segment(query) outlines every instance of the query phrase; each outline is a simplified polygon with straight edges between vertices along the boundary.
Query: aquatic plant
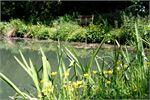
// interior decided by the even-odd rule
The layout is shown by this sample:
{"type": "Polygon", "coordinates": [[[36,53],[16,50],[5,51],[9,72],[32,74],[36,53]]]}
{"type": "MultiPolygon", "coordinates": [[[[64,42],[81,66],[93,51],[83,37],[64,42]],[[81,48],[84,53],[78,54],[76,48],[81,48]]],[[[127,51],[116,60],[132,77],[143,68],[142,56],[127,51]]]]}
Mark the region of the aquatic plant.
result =
{"type": "MultiPolygon", "coordinates": [[[[35,87],[37,92],[36,94],[26,92],[21,90],[8,79],[4,74],[0,73],[0,78],[13,88],[18,94],[13,97],[16,98],[33,99],[48,100],[52,100],[56,99],[61,100],[66,100],[89,99],[119,99],[123,98],[130,99],[128,98],[137,99],[148,99],[148,71],[150,66],[149,61],[146,57],[143,46],[143,40],[140,35],[138,31],[138,25],[135,24],[135,39],[136,39],[134,47],[135,47],[135,54],[133,55],[128,51],[126,47],[124,48],[119,44],[117,40],[115,40],[113,55],[105,56],[99,56],[98,53],[101,48],[102,44],[107,40],[103,39],[103,40],[97,49],[92,51],[91,54],[90,60],[85,64],[82,63],[74,49],[70,47],[64,46],[60,44],[56,47],[58,48],[57,53],[58,66],[56,71],[53,71],[50,64],[45,55],[42,49],[40,49],[42,56],[42,66],[41,68],[42,74],[39,74],[39,72],[30,59],[27,61],[23,55],[21,51],[20,52],[21,57],[22,61],[16,57],[15,58],[22,68],[26,71],[33,81],[34,85],[34,89],[35,87]],[[70,63],[66,64],[63,60],[66,55],[70,63]],[[105,59],[108,57],[109,58],[109,62],[105,59]],[[96,63],[96,66],[93,66],[93,63],[96,63]]],[[[148,42],[145,39],[144,42],[148,42]]]]}

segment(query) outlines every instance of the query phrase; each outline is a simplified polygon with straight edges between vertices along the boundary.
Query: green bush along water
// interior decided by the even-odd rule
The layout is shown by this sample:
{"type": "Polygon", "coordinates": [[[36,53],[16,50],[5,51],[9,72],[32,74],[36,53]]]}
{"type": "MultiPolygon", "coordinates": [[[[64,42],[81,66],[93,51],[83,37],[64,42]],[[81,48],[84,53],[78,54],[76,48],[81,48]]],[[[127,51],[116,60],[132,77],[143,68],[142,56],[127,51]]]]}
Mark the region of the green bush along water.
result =
{"type": "Polygon", "coordinates": [[[0,22],[1,26],[0,24],[1,33],[2,35],[20,37],[24,37],[42,39],[48,39],[66,41],[74,41],[92,43],[100,43],[104,37],[108,37],[107,38],[106,44],[107,43],[113,44],[113,40],[116,39],[117,39],[120,44],[130,44],[134,41],[134,23],[137,22],[139,29],[140,34],[143,39],[149,41],[150,31],[150,22],[149,17],[139,17],[141,16],[136,17],[132,16],[133,15],[127,16],[125,15],[126,14],[122,15],[122,22],[123,20],[121,27],[114,27],[114,28],[106,21],[108,20],[102,20],[104,21],[98,24],[91,24],[87,26],[83,27],[78,24],[72,17],[68,15],[64,16],[52,21],[49,25],[45,25],[37,22],[37,24],[27,23],[19,19],[10,20],[10,22],[0,22]],[[10,31],[13,29],[15,29],[14,34],[10,31]]]}

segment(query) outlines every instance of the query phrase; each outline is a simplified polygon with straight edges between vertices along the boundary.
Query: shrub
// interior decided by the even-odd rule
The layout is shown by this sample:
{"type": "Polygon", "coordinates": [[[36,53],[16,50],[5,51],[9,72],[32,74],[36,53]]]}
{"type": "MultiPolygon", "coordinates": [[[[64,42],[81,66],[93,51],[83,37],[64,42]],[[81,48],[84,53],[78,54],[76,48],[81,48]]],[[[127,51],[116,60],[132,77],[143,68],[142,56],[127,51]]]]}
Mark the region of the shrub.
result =
{"type": "Polygon", "coordinates": [[[88,42],[101,42],[104,37],[105,30],[104,29],[102,26],[103,25],[90,25],[86,27],[87,31],[86,35],[87,41],[88,42]]]}
{"type": "Polygon", "coordinates": [[[62,21],[57,20],[59,21],[55,21],[53,24],[53,25],[52,29],[49,29],[55,33],[51,33],[52,39],[56,40],[60,39],[58,40],[67,40],[71,41],[69,40],[73,41],[71,40],[75,41],[73,40],[77,41],[76,40],[80,41],[81,39],[80,40],[76,39],[80,37],[78,36],[81,36],[82,39],[82,37],[83,36],[78,34],[83,32],[79,32],[78,28],[79,29],[83,29],[75,22],[71,21],[68,22],[63,20],[64,21],[60,20],[62,21]],[[78,33],[76,35],[73,33],[78,33]],[[75,32],[76,31],[78,32],[75,32]],[[74,36],[76,37],[73,37],[74,36]]]}
{"type": "Polygon", "coordinates": [[[122,27],[117,28],[113,28],[111,29],[110,27],[110,31],[106,32],[108,33],[104,35],[108,38],[108,39],[107,43],[111,43],[112,44],[114,39],[118,40],[119,43],[124,44],[129,44],[134,42],[135,40],[136,42],[135,35],[135,28],[134,26],[135,22],[137,23],[139,32],[140,33],[139,35],[144,39],[148,39],[148,33],[149,35],[148,26],[150,25],[150,21],[148,17],[146,17],[144,18],[139,16],[137,17],[131,16],[133,15],[127,16],[124,14],[122,17],[123,22],[121,26],[122,27]]]}
{"type": "Polygon", "coordinates": [[[119,43],[124,44],[127,42],[128,35],[126,34],[122,28],[115,28],[111,30],[104,36],[106,36],[108,40],[107,43],[111,43],[112,45],[113,41],[114,40],[116,39],[119,43]]]}
{"type": "Polygon", "coordinates": [[[124,33],[122,33],[127,35],[126,39],[131,41],[135,41],[134,34],[134,23],[137,22],[137,24],[139,28],[138,27],[139,31],[139,32],[142,38],[145,39],[146,38],[145,35],[146,37],[145,31],[146,30],[144,30],[146,26],[150,25],[150,21],[148,17],[146,17],[144,18],[139,16],[137,17],[131,16],[133,15],[128,16],[124,15],[123,21],[123,25],[120,27],[122,28],[124,33]]]}
{"type": "Polygon", "coordinates": [[[4,35],[5,35],[5,34],[8,30],[8,28],[13,27],[7,22],[0,22],[0,26],[1,34],[4,35]]]}
{"type": "Polygon", "coordinates": [[[107,43],[111,43],[113,42],[112,40],[116,39],[122,44],[129,44],[134,42],[135,41],[134,32],[134,24],[136,21],[139,28],[139,31],[140,35],[144,40],[148,40],[149,42],[149,31],[150,19],[147,17],[143,17],[145,18],[138,16],[139,17],[135,17],[132,15],[126,16],[124,13],[122,16],[122,23],[121,27],[112,28],[109,24],[107,20],[101,19],[101,21],[96,25],[92,24],[88,26],[84,27],[79,26],[74,17],[72,16],[67,15],[59,17],[58,19],[52,21],[51,25],[49,26],[44,25],[37,22],[35,26],[33,23],[31,23],[25,24],[25,22],[19,19],[13,19],[9,21],[11,22],[0,22],[0,26],[1,34],[9,33],[8,32],[9,30],[15,28],[16,28],[15,35],[15,36],[22,37],[31,37],[41,39],[49,39],[67,41],[76,41],[85,42],[85,41],[89,43],[101,42],[101,40],[105,37],[109,38],[107,43]]]}
{"type": "Polygon", "coordinates": [[[29,34],[35,38],[42,39],[48,39],[49,37],[49,28],[43,25],[37,24],[39,25],[33,25],[29,26],[29,31],[30,29],[29,34]]]}
{"type": "Polygon", "coordinates": [[[86,36],[87,30],[84,28],[77,25],[76,24],[76,28],[75,26],[74,29],[70,34],[67,39],[69,41],[74,41],[85,42],[86,40],[86,36]]]}
{"type": "Polygon", "coordinates": [[[16,28],[16,35],[19,37],[23,37],[26,33],[27,35],[28,30],[29,30],[27,26],[24,22],[19,19],[15,19],[13,20],[14,19],[10,20],[10,24],[11,24],[13,28],[16,28]]]}

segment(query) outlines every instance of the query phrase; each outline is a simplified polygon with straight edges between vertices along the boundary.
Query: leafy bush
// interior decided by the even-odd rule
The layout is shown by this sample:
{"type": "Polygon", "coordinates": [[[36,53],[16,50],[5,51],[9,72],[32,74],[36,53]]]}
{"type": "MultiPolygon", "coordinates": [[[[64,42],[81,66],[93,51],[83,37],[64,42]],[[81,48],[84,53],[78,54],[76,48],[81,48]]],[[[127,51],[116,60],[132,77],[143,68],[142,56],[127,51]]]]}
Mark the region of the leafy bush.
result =
{"type": "Polygon", "coordinates": [[[111,43],[112,44],[115,39],[119,42],[119,43],[124,44],[127,42],[128,35],[126,34],[122,28],[115,28],[111,30],[104,36],[106,36],[108,40],[107,43],[111,43]]]}
{"type": "Polygon", "coordinates": [[[87,30],[84,28],[80,26],[76,25],[76,27],[74,27],[72,32],[70,34],[67,39],[69,41],[74,41],[85,42],[86,40],[86,36],[87,30]]]}
{"type": "Polygon", "coordinates": [[[19,37],[23,37],[25,33],[26,34],[28,31],[29,30],[27,26],[24,22],[19,19],[13,19],[15,20],[10,20],[10,24],[11,24],[13,28],[16,28],[16,35],[19,37]]]}
{"type": "Polygon", "coordinates": [[[8,22],[0,22],[0,26],[1,34],[5,35],[5,34],[8,30],[11,26],[12,27],[8,22]]]}
{"type": "Polygon", "coordinates": [[[139,16],[137,17],[131,16],[133,15],[127,16],[124,13],[122,16],[122,23],[121,27],[112,28],[109,24],[107,20],[101,19],[101,23],[100,23],[96,25],[92,24],[88,26],[82,27],[76,22],[73,16],[69,16],[69,15],[62,16],[57,19],[52,21],[51,25],[49,26],[44,25],[37,22],[36,26],[31,23],[25,24],[22,20],[18,19],[10,20],[10,22],[0,22],[0,28],[3,34],[7,33],[10,29],[15,28],[16,28],[16,36],[21,37],[31,37],[41,39],[49,39],[67,41],[76,41],[85,42],[85,41],[89,43],[89,42],[93,43],[97,42],[101,42],[101,40],[105,37],[109,38],[107,43],[113,43],[113,40],[116,39],[122,44],[128,44],[133,43],[134,40],[135,42],[134,32],[135,32],[134,28],[134,24],[136,21],[139,28],[139,32],[141,37],[146,40],[149,40],[149,30],[150,20],[148,17],[144,17],[144,18],[139,16]]]}
{"type": "Polygon", "coordinates": [[[136,21],[139,28],[139,32],[142,38],[146,38],[145,35],[146,37],[145,30],[144,31],[145,27],[146,26],[150,25],[150,21],[148,17],[143,18],[139,16],[140,17],[135,17],[131,15],[129,16],[124,15],[124,19],[123,24],[121,27],[122,28],[124,33],[122,33],[127,35],[126,39],[127,37],[127,40],[135,41],[134,34],[134,25],[136,21]]]}
{"type": "Polygon", "coordinates": [[[149,36],[148,33],[149,35],[149,31],[147,30],[149,30],[148,26],[150,25],[150,21],[147,17],[143,18],[141,17],[125,16],[124,14],[124,18],[122,26],[119,28],[113,28],[108,32],[107,33],[105,36],[108,37],[108,42],[106,43],[110,43],[112,44],[114,39],[118,40],[119,43],[124,44],[128,44],[132,45],[129,43],[134,43],[132,42],[136,41],[135,34],[135,29],[134,25],[136,21],[137,24],[139,33],[140,33],[139,35],[144,39],[148,40],[149,36]]]}
{"type": "Polygon", "coordinates": [[[51,32],[51,35],[52,39],[56,40],[60,39],[58,40],[71,41],[81,41],[81,42],[85,41],[85,37],[86,29],[78,25],[78,23],[74,20],[73,16],[66,15],[61,17],[60,17],[56,20],[54,20],[52,25],[53,27],[52,26],[52,31],[54,31],[53,35],[51,32]]]}
{"type": "Polygon", "coordinates": [[[76,25],[74,25],[74,24],[70,22],[71,23],[64,22],[63,24],[59,24],[57,27],[57,38],[60,40],[67,40],[68,37],[74,29],[75,27],[76,29],[76,25]]]}
{"type": "Polygon", "coordinates": [[[145,39],[150,41],[150,24],[146,26],[145,25],[144,31],[145,29],[145,34],[144,35],[146,36],[145,39]]]}
{"type": "Polygon", "coordinates": [[[44,39],[48,39],[49,37],[49,28],[43,25],[37,24],[39,25],[33,25],[29,26],[29,33],[33,38],[44,39]]]}
{"type": "Polygon", "coordinates": [[[104,29],[102,26],[103,25],[90,25],[86,27],[87,31],[86,35],[87,41],[88,42],[98,42],[102,41],[102,40],[104,37],[105,30],[104,29]]]}

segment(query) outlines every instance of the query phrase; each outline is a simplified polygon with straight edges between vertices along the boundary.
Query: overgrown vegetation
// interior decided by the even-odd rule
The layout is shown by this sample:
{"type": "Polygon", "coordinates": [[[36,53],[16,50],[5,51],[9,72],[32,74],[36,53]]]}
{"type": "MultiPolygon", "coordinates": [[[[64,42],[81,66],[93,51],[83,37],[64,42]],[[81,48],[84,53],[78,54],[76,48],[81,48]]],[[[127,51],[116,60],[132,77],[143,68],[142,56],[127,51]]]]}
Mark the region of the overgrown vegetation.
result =
{"type": "Polygon", "coordinates": [[[42,39],[48,39],[66,41],[77,41],[90,43],[97,42],[97,43],[101,42],[104,37],[107,37],[108,39],[107,43],[113,43],[112,40],[116,39],[118,40],[120,44],[130,44],[134,41],[134,24],[136,21],[139,27],[139,31],[142,38],[149,41],[150,31],[150,21],[149,17],[143,17],[145,18],[138,16],[139,17],[130,16],[126,16],[125,13],[122,17],[123,22],[121,26],[122,27],[114,27],[114,28],[106,21],[108,20],[102,20],[104,21],[100,23],[95,25],[96,24],[91,24],[88,26],[83,27],[78,24],[72,17],[68,15],[61,17],[60,17],[52,22],[51,25],[47,26],[37,22],[37,24],[30,24],[32,23],[27,24],[23,21],[19,19],[14,20],[10,20],[10,22],[0,22],[1,25],[0,28],[3,34],[7,36],[11,36],[10,32],[12,29],[16,29],[14,33],[16,34],[14,36],[20,37],[24,37],[42,39]]]}
{"type": "Polygon", "coordinates": [[[10,85],[17,93],[14,97],[17,98],[31,99],[50,100],[58,99],[59,100],[63,100],[94,99],[148,99],[148,73],[150,66],[150,60],[146,56],[143,46],[143,41],[149,45],[150,45],[150,42],[143,40],[140,35],[137,24],[135,22],[134,27],[135,27],[133,36],[135,40],[133,44],[134,44],[135,49],[134,55],[125,48],[120,45],[117,40],[114,40],[115,46],[113,55],[105,56],[99,56],[97,55],[102,45],[106,41],[104,38],[98,48],[91,53],[90,59],[84,66],[79,58],[73,48],[67,48],[66,46],[58,45],[57,58],[58,64],[56,72],[51,69],[52,67],[48,61],[42,49],[40,49],[42,56],[42,70],[37,69],[32,62],[31,59],[26,60],[20,50],[20,53],[22,60],[21,60],[16,57],[15,58],[20,65],[28,74],[31,78],[33,80],[34,84],[33,88],[36,88],[36,93],[30,93],[21,90],[10,81],[4,74],[0,73],[0,78],[10,85]],[[64,60],[65,55],[71,63],[67,65],[64,60]],[[108,56],[109,61],[105,60],[108,56]],[[93,63],[96,63],[96,66],[93,66],[93,63]],[[42,71],[42,74],[39,74],[40,71],[42,71]]]}
{"type": "MultiPolygon", "coordinates": [[[[91,52],[91,56],[89,61],[83,63],[78,54],[80,52],[76,52],[73,48],[58,44],[57,49],[57,58],[58,66],[51,66],[46,57],[42,49],[40,49],[41,53],[42,62],[42,66],[39,71],[33,63],[30,58],[27,61],[20,50],[21,59],[15,57],[16,60],[25,71],[31,78],[34,84],[32,88],[36,91],[34,93],[30,93],[30,91],[23,91],[13,83],[5,75],[5,73],[0,73],[0,79],[7,83],[11,87],[15,90],[17,94],[13,96],[16,99],[23,99],[46,100],[74,100],[83,99],[87,100],[92,99],[148,99],[148,77],[150,66],[150,59],[146,58],[148,54],[145,53],[145,47],[150,48],[150,19],[148,16],[148,2],[143,2],[132,0],[132,4],[126,8],[126,6],[121,10],[118,8],[111,12],[104,12],[115,7],[112,5],[106,8],[103,13],[97,11],[93,11],[89,9],[84,10],[82,6],[78,7],[71,7],[70,12],[67,12],[69,7],[63,11],[62,6],[66,3],[53,1],[51,2],[41,1],[40,3],[35,1],[29,1],[25,2],[2,2],[2,22],[0,22],[0,36],[9,37],[34,38],[32,39],[44,39],[48,40],[50,39],[58,41],[69,41],[92,43],[100,43],[99,48],[91,52]],[[93,22],[87,26],[80,26],[77,20],[77,15],[85,15],[91,14],[95,15],[93,22]],[[113,44],[114,48],[113,55],[101,56],[98,55],[99,51],[103,43],[113,44]],[[134,52],[130,52],[125,45],[133,46],[134,52]],[[69,64],[66,63],[64,59],[68,58],[69,64]],[[56,67],[58,70],[52,70],[52,67],[56,67]],[[80,11],[74,12],[73,9],[76,10],[77,9],[80,11]],[[121,47],[123,43],[125,47],[121,47]]],[[[117,4],[127,5],[128,2],[121,3],[121,2],[117,4]]]]}
{"type": "Polygon", "coordinates": [[[55,1],[44,1],[36,2],[38,1],[10,2],[2,2],[2,22],[0,22],[0,28],[1,32],[0,33],[9,37],[17,36],[18,37],[25,37],[41,39],[48,39],[66,41],[77,41],[91,43],[96,43],[94,42],[100,43],[104,37],[107,37],[108,41],[106,43],[114,44],[112,40],[116,39],[121,44],[132,44],[133,40],[135,42],[133,32],[134,34],[134,24],[137,20],[137,23],[139,27],[139,31],[142,38],[149,41],[150,28],[150,20],[148,16],[148,5],[149,3],[145,1],[145,2],[133,0],[129,1],[123,2],[103,2],[104,5],[109,5],[109,7],[106,7],[104,11],[102,10],[101,6],[96,6],[95,4],[94,8],[84,10],[84,8],[89,6],[93,7],[93,4],[95,3],[101,4],[97,2],[75,2],[72,6],[68,12],[68,10],[67,5],[72,4],[71,2],[55,1]],[[77,21],[78,16],[81,15],[92,15],[90,14],[95,15],[94,18],[93,22],[89,26],[81,27],[77,21]],[[118,4],[118,5],[122,5],[122,7],[118,6],[113,6],[118,4]],[[81,6],[78,5],[78,3],[81,3],[81,6]],[[115,11],[112,11],[112,7],[113,9],[115,11]],[[40,8],[36,8],[39,7],[40,5],[40,8]],[[88,13],[85,12],[87,11],[88,13]]]}

